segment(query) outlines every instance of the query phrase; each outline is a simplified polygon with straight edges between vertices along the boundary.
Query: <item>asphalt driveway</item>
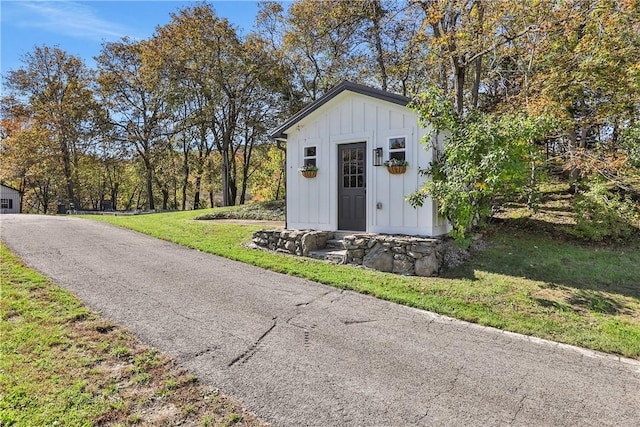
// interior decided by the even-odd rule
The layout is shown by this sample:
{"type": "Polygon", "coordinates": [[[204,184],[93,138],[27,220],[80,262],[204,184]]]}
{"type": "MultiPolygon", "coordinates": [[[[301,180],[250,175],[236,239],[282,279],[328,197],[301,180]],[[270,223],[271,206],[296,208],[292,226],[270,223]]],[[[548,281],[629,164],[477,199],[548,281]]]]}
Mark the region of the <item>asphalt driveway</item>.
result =
{"type": "Polygon", "coordinates": [[[142,341],[177,358],[180,364],[208,383],[237,398],[262,419],[278,426],[304,426],[523,425],[636,426],[640,424],[640,363],[628,360],[458,321],[220,258],[99,222],[70,217],[6,215],[0,216],[0,235],[3,241],[29,264],[75,294],[102,315],[132,330],[142,341]]]}

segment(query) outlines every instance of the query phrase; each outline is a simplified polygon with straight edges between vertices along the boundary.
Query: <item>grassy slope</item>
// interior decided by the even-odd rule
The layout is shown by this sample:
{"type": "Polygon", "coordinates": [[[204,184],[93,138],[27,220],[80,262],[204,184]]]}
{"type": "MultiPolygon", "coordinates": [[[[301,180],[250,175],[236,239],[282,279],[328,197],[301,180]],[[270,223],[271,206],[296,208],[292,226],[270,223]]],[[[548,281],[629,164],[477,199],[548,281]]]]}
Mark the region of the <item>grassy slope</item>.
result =
{"type": "Polygon", "coordinates": [[[127,331],[106,321],[86,308],[72,295],[23,265],[20,260],[0,244],[2,297],[0,301],[2,338],[0,342],[0,426],[21,425],[27,426],[48,425],[88,426],[93,425],[176,425],[182,423],[190,425],[259,425],[252,415],[243,413],[239,406],[213,389],[200,385],[196,378],[177,368],[169,358],[143,346],[127,331]]]}
{"type": "Polygon", "coordinates": [[[496,231],[487,250],[481,252],[468,264],[439,278],[404,277],[347,266],[335,266],[323,262],[244,248],[240,243],[249,241],[252,233],[262,227],[206,221],[191,221],[200,212],[169,213],[129,217],[92,217],[203,251],[248,263],[275,271],[306,278],[337,287],[353,290],[403,304],[490,326],[640,359],[640,252],[637,248],[619,249],[595,249],[525,233],[496,231]]]}

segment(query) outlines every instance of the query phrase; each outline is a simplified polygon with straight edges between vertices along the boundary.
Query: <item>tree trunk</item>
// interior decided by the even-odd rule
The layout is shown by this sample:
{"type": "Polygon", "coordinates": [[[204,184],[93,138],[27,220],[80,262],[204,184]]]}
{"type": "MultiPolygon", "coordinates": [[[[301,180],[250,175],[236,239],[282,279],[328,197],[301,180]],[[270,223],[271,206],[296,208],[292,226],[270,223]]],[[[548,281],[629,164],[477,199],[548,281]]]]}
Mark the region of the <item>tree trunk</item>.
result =
{"type": "Polygon", "coordinates": [[[184,180],[182,184],[181,191],[181,199],[182,197],[181,204],[181,210],[184,211],[186,210],[187,189],[188,185],[188,175],[184,180]]]}
{"type": "Polygon", "coordinates": [[[155,210],[155,206],[153,192],[153,172],[152,167],[150,163],[145,156],[144,161],[146,172],[146,186],[147,198],[148,198],[147,202],[149,210],[155,210]]]}
{"type": "Polygon", "coordinates": [[[229,187],[229,176],[228,159],[226,153],[222,155],[221,171],[222,173],[222,186],[223,202],[222,200],[224,206],[231,206],[231,199],[229,187]]]}
{"type": "Polygon", "coordinates": [[[142,194],[142,190],[140,189],[137,193],[136,205],[136,209],[140,209],[140,199],[142,194]]]}
{"type": "Polygon", "coordinates": [[[374,37],[374,41],[376,52],[376,59],[378,64],[381,80],[381,89],[386,91],[387,89],[388,78],[384,61],[384,50],[382,45],[382,41],[380,25],[380,14],[382,11],[379,3],[376,2],[373,7],[374,7],[373,16],[371,20],[373,27],[372,29],[374,37]]]}
{"type": "MultiPolygon", "coordinates": [[[[479,102],[479,91],[482,72],[482,59],[483,55],[478,55],[474,62],[475,64],[474,77],[472,89],[472,105],[474,109],[478,108],[479,102]]],[[[480,38],[481,30],[483,25],[484,17],[484,7],[482,1],[478,1],[474,4],[478,7],[478,21],[477,26],[476,33],[480,38]]]]}
{"type": "Polygon", "coordinates": [[[136,194],[138,190],[137,185],[132,192],[126,204],[125,205],[124,210],[131,210],[131,206],[133,205],[133,200],[136,196],[136,194]]]}
{"type": "Polygon", "coordinates": [[[187,191],[188,185],[188,172],[184,177],[184,179],[181,188],[181,209],[182,211],[186,210],[187,191]]]}
{"type": "Polygon", "coordinates": [[[201,184],[202,178],[201,174],[200,174],[196,176],[194,192],[194,202],[193,209],[200,209],[200,198],[201,184]]]}
{"type": "Polygon", "coordinates": [[[247,130],[244,137],[245,141],[245,146],[243,152],[242,177],[241,186],[240,203],[241,205],[245,204],[247,188],[249,179],[251,174],[250,170],[251,166],[251,162],[254,144],[255,139],[254,139],[252,134],[247,130]]]}
{"type": "MultiPolygon", "coordinates": [[[[576,156],[577,140],[577,132],[574,127],[570,127],[567,134],[568,140],[568,152],[570,157],[576,156]]],[[[570,182],[574,193],[577,193],[577,183],[579,175],[579,171],[576,167],[572,167],[569,173],[570,182]]],[[[575,163],[575,161],[571,163],[575,163]]]]}
{"type": "Polygon", "coordinates": [[[116,183],[112,188],[110,192],[110,195],[112,203],[112,208],[114,211],[117,210],[117,201],[118,193],[119,183],[116,183]]]}
{"type": "Polygon", "coordinates": [[[185,139],[183,139],[183,172],[182,193],[181,210],[184,211],[186,210],[187,190],[190,171],[189,164],[188,159],[189,161],[189,151],[187,143],[185,139]]]}
{"type": "MultiPolygon", "coordinates": [[[[178,182],[174,177],[173,182],[173,200],[172,209],[177,210],[179,205],[178,204],[178,182]]],[[[185,195],[183,200],[186,200],[186,195],[185,195]]],[[[181,209],[184,210],[186,209],[181,209]]]]}
{"type": "MultiPolygon", "coordinates": [[[[440,65],[439,76],[440,84],[440,88],[444,93],[448,93],[449,89],[448,71],[447,69],[446,62],[442,61],[440,65]]],[[[444,54],[444,50],[443,48],[441,54],[444,54]]]]}
{"type": "Polygon", "coordinates": [[[68,199],[69,203],[73,203],[75,205],[76,201],[75,200],[74,188],[73,184],[71,167],[70,154],[68,148],[64,142],[60,142],[60,146],[62,154],[63,170],[64,175],[68,199]]]}
{"type": "Polygon", "coordinates": [[[479,91],[481,79],[482,67],[482,54],[475,59],[475,64],[474,77],[472,91],[472,105],[474,109],[478,108],[479,102],[479,91]]]}
{"type": "Polygon", "coordinates": [[[230,160],[229,165],[230,163],[230,174],[228,182],[229,190],[229,197],[231,202],[231,206],[235,205],[237,201],[238,190],[237,183],[237,172],[236,165],[235,161],[230,160]]]}
{"type": "Polygon", "coordinates": [[[161,189],[162,196],[162,208],[163,210],[167,210],[168,208],[168,202],[170,197],[170,193],[169,189],[165,187],[161,189]]]}
{"type": "Polygon", "coordinates": [[[26,191],[26,187],[27,183],[26,181],[26,177],[24,175],[21,177],[20,184],[20,189],[21,193],[19,199],[19,212],[22,213],[23,211],[23,205],[24,195],[26,191]]]}
{"type": "Polygon", "coordinates": [[[455,78],[454,83],[454,87],[456,99],[456,111],[458,115],[462,116],[464,112],[464,87],[465,81],[466,67],[460,63],[460,61],[456,58],[453,62],[455,78]]]}

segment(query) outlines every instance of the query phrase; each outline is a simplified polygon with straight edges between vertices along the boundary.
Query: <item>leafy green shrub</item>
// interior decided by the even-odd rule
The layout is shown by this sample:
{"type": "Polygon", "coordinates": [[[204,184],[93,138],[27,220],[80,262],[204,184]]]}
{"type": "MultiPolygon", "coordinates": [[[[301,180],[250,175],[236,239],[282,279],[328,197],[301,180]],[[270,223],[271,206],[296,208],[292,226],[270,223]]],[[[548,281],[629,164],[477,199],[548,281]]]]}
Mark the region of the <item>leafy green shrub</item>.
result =
{"type": "Polygon", "coordinates": [[[625,131],[622,136],[620,143],[621,148],[625,150],[627,154],[628,158],[629,164],[632,167],[640,168],[640,122],[636,122],[636,123],[625,131]]]}
{"type": "Polygon", "coordinates": [[[439,135],[444,140],[441,146],[434,144],[434,159],[429,167],[420,171],[430,177],[421,189],[408,196],[408,202],[413,206],[421,206],[428,195],[438,202],[440,213],[447,217],[452,227],[451,235],[464,247],[471,242],[467,232],[475,226],[480,225],[492,214],[494,208],[500,201],[526,196],[533,204],[539,172],[537,165],[542,161],[540,147],[534,143],[553,128],[553,121],[546,117],[532,117],[523,113],[513,114],[494,114],[473,110],[462,116],[455,114],[453,106],[442,92],[433,88],[417,97],[412,105],[424,126],[432,126],[433,131],[423,138],[423,143],[431,143],[433,135],[439,135]]]}
{"type": "Polygon", "coordinates": [[[611,239],[620,239],[627,238],[640,230],[640,207],[629,198],[612,192],[606,183],[592,183],[587,190],[578,194],[575,201],[576,225],[570,233],[579,238],[598,242],[611,239]]]}

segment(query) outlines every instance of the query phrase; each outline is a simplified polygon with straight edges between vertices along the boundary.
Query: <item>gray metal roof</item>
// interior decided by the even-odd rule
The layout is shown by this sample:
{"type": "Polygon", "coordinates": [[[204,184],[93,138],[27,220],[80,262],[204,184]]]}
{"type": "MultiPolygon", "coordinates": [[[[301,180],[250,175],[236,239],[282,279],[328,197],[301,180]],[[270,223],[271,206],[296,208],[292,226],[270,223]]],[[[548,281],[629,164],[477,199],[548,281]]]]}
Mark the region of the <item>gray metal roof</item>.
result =
{"type": "Polygon", "coordinates": [[[22,193],[22,191],[20,191],[20,190],[8,185],[3,182],[0,181],[0,185],[1,185],[6,188],[16,191],[20,193],[22,193]]]}
{"type": "Polygon", "coordinates": [[[367,86],[354,83],[345,80],[328,91],[318,99],[299,111],[281,125],[269,132],[270,138],[275,139],[286,138],[286,131],[300,121],[345,90],[379,99],[399,105],[405,106],[409,103],[411,99],[407,97],[367,86]]]}

